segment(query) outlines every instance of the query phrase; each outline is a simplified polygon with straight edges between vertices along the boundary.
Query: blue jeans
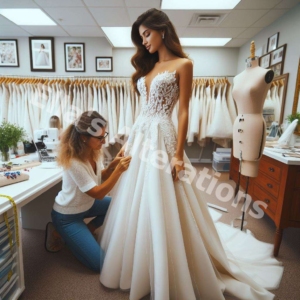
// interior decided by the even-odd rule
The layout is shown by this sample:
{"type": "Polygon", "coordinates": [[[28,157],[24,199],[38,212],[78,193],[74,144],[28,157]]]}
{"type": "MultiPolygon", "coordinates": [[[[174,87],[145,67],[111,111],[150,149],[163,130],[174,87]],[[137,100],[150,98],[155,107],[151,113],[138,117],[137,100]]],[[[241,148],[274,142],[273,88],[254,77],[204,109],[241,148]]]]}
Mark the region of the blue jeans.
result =
{"type": "Polygon", "coordinates": [[[89,223],[97,228],[103,224],[111,199],[110,197],[106,197],[100,201],[96,199],[93,205],[89,210],[82,213],[74,214],[62,214],[52,209],[51,215],[54,226],[68,247],[77,258],[80,261],[89,268],[97,272],[101,271],[104,259],[104,252],[95,238],[88,228],[84,220],[86,218],[96,217],[89,223]]]}

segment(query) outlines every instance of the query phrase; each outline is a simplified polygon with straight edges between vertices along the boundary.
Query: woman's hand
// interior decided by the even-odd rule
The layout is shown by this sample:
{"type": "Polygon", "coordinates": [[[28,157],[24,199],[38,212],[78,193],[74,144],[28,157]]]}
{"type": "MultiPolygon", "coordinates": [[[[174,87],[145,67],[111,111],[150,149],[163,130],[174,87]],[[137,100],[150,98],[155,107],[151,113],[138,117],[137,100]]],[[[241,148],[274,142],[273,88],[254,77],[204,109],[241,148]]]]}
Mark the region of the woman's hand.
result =
{"type": "Polygon", "coordinates": [[[124,144],[118,153],[116,157],[124,157],[124,155],[126,144],[124,144]]]}
{"type": "Polygon", "coordinates": [[[113,161],[110,163],[108,169],[112,170],[116,168],[116,167],[124,156],[125,149],[125,145],[124,145],[117,154],[113,161]]]}
{"type": "Polygon", "coordinates": [[[128,169],[131,159],[131,156],[129,156],[121,158],[118,164],[115,169],[115,172],[122,173],[128,169]]]}
{"type": "Polygon", "coordinates": [[[185,171],[184,163],[182,158],[179,158],[175,156],[172,159],[171,163],[172,169],[172,177],[174,182],[179,180],[183,175],[184,177],[184,169],[185,171]]]}

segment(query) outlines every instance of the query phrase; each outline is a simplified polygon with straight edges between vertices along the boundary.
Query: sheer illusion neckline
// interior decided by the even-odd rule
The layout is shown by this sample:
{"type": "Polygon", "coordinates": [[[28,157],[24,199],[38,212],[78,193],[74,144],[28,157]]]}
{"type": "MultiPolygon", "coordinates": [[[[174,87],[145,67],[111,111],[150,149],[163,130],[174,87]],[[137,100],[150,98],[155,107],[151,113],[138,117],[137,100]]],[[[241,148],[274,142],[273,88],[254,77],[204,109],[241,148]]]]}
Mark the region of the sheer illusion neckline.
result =
{"type": "MultiPolygon", "coordinates": [[[[166,74],[172,74],[175,78],[176,70],[172,71],[167,70],[160,72],[155,75],[152,80],[149,86],[149,90],[146,84],[146,76],[148,75],[146,75],[142,77],[145,90],[146,98],[148,100],[150,96],[151,90],[152,85],[155,80],[159,75],[166,74]]],[[[176,80],[176,85],[178,86],[177,82],[176,80]]]]}

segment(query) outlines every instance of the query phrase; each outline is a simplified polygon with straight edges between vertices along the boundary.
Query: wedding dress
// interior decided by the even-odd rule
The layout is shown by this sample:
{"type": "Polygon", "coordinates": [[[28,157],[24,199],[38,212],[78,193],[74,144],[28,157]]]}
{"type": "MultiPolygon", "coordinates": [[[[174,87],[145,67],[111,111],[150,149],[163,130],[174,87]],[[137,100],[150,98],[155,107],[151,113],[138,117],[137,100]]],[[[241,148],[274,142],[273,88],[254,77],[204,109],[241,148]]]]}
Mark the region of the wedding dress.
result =
{"type": "MultiPolygon", "coordinates": [[[[223,292],[231,294],[239,299],[258,300],[273,299],[273,294],[266,290],[278,287],[283,269],[280,264],[272,255],[273,246],[256,240],[252,235],[218,222],[214,223],[200,191],[190,175],[174,183],[168,165],[176,150],[176,131],[172,121],[172,111],[178,99],[179,93],[175,72],[166,71],[154,77],[148,92],[144,77],[139,79],[137,85],[141,95],[141,113],[132,128],[124,155],[132,155],[130,167],[122,176],[112,192],[112,201],[99,237],[101,246],[106,253],[100,278],[101,283],[107,287],[130,290],[130,300],[138,300],[150,293],[155,300],[179,299],[189,300],[194,299],[215,300],[224,299],[223,292]]],[[[191,164],[185,155],[184,160],[186,164],[191,164]]]]}

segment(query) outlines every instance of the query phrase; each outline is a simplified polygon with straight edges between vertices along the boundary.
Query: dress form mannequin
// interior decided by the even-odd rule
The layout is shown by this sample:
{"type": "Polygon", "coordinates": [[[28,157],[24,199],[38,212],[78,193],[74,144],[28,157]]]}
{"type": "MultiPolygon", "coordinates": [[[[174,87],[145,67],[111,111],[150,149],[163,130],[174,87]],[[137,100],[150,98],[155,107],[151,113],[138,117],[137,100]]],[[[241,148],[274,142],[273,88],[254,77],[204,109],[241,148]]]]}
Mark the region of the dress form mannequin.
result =
{"type": "Polygon", "coordinates": [[[266,125],[262,114],[264,102],[269,88],[274,76],[274,72],[260,67],[258,63],[258,57],[255,56],[255,47],[254,42],[251,42],[250,52],[252,53],[246,61],[246,69],[235,77],[233,82],[234,84],[232,94],[237,106],[238,114],[233,126],[233,156],[240,159],[240,174],[250,177],[256,177],[258,174],[259,162],[262,155],[265,143],[266,131],[266,125]]]}

